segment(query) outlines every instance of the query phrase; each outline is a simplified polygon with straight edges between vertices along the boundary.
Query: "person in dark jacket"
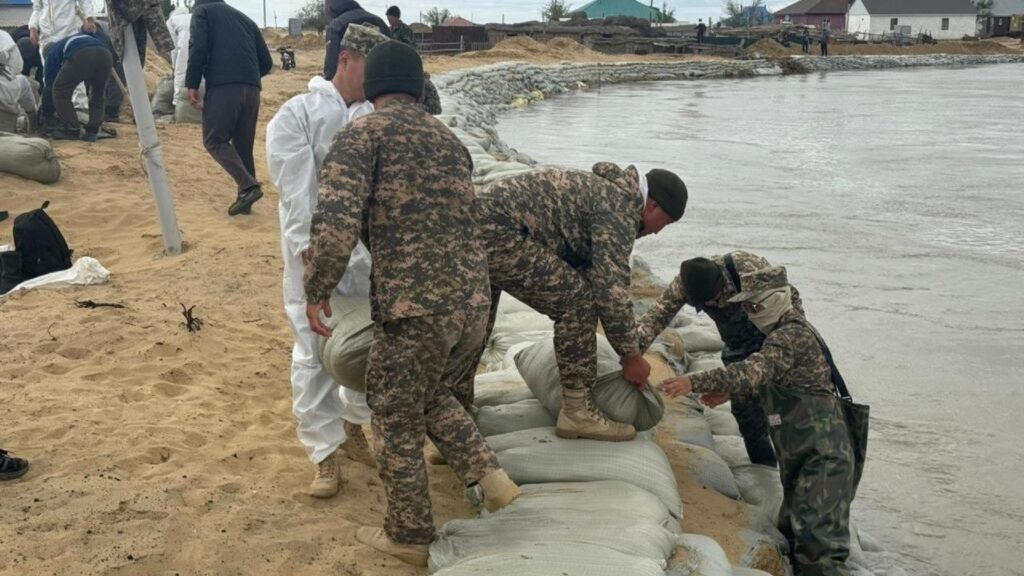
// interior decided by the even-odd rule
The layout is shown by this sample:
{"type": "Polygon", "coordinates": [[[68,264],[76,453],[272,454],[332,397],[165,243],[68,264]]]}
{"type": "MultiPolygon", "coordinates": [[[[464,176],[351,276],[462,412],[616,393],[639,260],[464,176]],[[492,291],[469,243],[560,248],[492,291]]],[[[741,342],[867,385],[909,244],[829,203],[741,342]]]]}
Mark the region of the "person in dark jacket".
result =
{"type": "Polygon", "coordinates": [[[324,66],[324,78],[328,80],[333,79],[341,49],[341,42],[349,25],[354,23],[375,26],[386,36],[391,37],[390,27],[381,18],[364,10],[356,0],[327,0],[326,7],[330,23],[327,30],[328,46],[324,66]]]}
{"type": "Polygon", "coordinates": [[[202,110],[203,139],[205,148],[234,180],[237,186],[237,198],[227,212],[232,216],[250,212],[251,206],[264,195],[256,178],[253,151],[260,104],[261,78],[271,71],[273,64],[271,54],[256,24],[241,12],[220,0],[197,0],[190,27],[189,57],[185,83],[192,106],[202,110]],[[200,102],[200,84],[205,79],[206,97],[200,102]]]}
{"type": "Polygon", "coordinates": [[[411,28],[401,20],[401,9],[397,6],[391,6],[386,13],[393,39],[403,43],[411,47],[416,48],[415,35],[411,28]]]}
{"type": "Polygon", "coordinates": [[[17,45],[23,61],[23,67],[20,73],[25,76],[32,77],[42,86],[43,80],[43,64],[41,55],[38,47],[32,42],[29,27],[25,25],[14,30],[11,34],[12,38],[17,45]]]}
{"type": "Polygon", "coordinates": [[[55,109],[62,125],[50,133],[54,139],[96,141],[104,116],[105,94],[113,66],[113,55],[104,42],[93,34],[82,32],[53,43],[48,49],[44,67],[44,82],[42,115],[47,124],[55,109]],[[82,136],[80,123],[72,101],[73,92],[80,83],[85,83],[89,96],[89,120],[82,136]]]}

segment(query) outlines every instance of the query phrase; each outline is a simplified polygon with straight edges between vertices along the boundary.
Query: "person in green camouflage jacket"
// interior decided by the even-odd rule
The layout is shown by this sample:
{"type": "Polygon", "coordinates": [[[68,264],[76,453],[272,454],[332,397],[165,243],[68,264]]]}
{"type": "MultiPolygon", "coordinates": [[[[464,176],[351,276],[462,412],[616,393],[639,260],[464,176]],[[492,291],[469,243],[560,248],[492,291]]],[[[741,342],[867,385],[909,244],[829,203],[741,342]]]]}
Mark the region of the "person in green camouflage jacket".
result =
{"type": "MultiPolygon", "coordinates": [[[[750,321],[740,304],[728,301],[741,291],[737,285],[741,275],[751,273],[771,266],[765,258],[745,251],[735,251],[728,254],[710,258],[695,258],[683,262],[678,274],[652,307],[638,322],[637,330],[641,349],[645,350],[669,325],[684,305],[688,304],[713,319],[725,346],[721,356],[726,365],[741,361],[760,349],[765,337],[750,321]]],[[[712,407],[731,399],[731,410],[737,421],[752,463],[775,467],[777,462],[769,437],[769,431],[761,397],[755,393],[735,393],[706,398],[705,403],[712,407]]],[[[798,291],[792,286],[793,308],[803,314],[802,303],[798,291]]]]}
{"type": "Polygon", "coordinates": [[[779,514],[779,529],[788,538],[795,572],[800,576],[849,576],[846,561],[849,555],[849,511],[856,487],[854,454],[846,419],[832,379],[833,371],[818,333],[794,307],[785,269],[771,266],[740,277],[743,290],[729,301],[742,303],[749,318],[766,336],[761,349],[740,362],[717,369],[669,379],[661,385],[667,396],[675,397],[693,392],[711,394],[758,391],[763,395],[773,441],[778,454],[784,498],[779,514]]]}
{"type": "Polygon", "coordinates": [[[416,48],[415,35],[411,28],[401,20],[401,9],[397,6],[391,6],[386,12],[386,14],[391,32],[392,39],[403,43],[415,49],[416,48]]]}
{"type": "Polygon", "coordinates": [[[645,386],[650,370],[638,342],[630,288],[630,257],[636,238],[655,233],[684,215],[688,190],[678,176],[665,170],[653,170],[642,177],[634,166],[623,169],[611,163],[597,163],[591,172],[566,169],[546,169],[501,179],[484,189],[478,198],[481,228],[490,272],[492,328],[501,291],[505,291],[554,320],[554,341],[563,394],[563,403],[556,430],[561,437],[627,441],[636,435],[631,425],[611,421],[593,406],[589,391],[596,379],[596,326],[599,319],[611,345],[621,357],[625,377],[638,386],[645,386]]]}
{"type": "Polygon", "coordinates": [[[449,129],[415,103],[424,89],[422,63],[415,50],[391,40],[374,48],[366,58],[364,92],[376,110],[339,130],[321,168],[319,200],[313,216],[304,283],[310,327],[320,335],[330,335],[319,314],[331,315],[328,300],[341,277],[360,236],[372,255],[371,302],[375,338],[368,360],[366,383],[380,474],[388,504],[384,530],[364,527],[356,531],[359,541],[411,564],[425,566],[435,533],[423,447],[427,434],[465,485],[480,483],[488,510],[496,511],[516,498],[520,491],[503,470],[469,414],[452,392],[473,384],[478,350],[484,337],[489,303],[487,266],[475,219],[471,156],[449,129]]]}

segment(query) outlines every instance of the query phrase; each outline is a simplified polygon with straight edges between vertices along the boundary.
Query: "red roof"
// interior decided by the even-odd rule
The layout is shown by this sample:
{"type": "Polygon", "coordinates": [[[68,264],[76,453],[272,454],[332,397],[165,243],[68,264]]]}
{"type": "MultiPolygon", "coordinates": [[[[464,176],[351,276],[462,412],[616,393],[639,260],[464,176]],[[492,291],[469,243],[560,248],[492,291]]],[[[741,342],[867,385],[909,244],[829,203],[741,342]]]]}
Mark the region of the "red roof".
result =
{"type": "Polygon", "coordinates": [[[461,17],[457,16],[444,22],[439,26],[452,27],[468,27],[479,26],[461,17]]]}

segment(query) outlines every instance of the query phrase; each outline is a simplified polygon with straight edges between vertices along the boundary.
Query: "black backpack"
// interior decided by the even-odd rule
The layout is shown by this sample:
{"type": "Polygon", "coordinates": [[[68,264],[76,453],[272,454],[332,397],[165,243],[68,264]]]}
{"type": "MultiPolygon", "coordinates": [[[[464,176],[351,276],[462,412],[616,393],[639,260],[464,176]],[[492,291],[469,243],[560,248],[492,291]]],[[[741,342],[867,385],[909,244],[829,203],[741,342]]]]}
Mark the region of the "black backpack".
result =
{"type": "Polygon", "coordinates": [[[22,214],[15,218],[13,229],[15,248],[21,257],[22,275],[27,280],[46,274],[71,268],[72,253],[58,227],[45,211],[49,204],[48,200],[39,208],[22,214]]]}

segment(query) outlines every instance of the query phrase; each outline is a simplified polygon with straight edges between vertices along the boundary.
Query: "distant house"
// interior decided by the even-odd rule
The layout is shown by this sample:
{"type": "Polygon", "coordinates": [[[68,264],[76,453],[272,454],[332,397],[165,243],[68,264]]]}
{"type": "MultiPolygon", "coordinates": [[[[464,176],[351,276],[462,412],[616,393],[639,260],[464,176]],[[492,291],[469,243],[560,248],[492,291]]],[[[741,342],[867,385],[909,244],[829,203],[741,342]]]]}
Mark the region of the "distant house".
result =
{"type": "Polygon", "coordinates": [[[777,24],[786,22],[802,26],[813,26],[817,28],[825,28],[833,30],[845,30],[847,14],[852,0],[798,0],[798,1],[774,13],[774,19],[777,24]]]}
{"type": "Polygon", "coordinates": [[[459,16],[457,16],[447,20],[439,25],[442,27],[473,27],[477,25],[459,16]]]}
{"type": "Polygon", "coordinates": [[[0,28],[6,29],[10,30],[28,24],[32,11],[32,0],[0,0],[0,28]]]}
{"type": "Polygon", "coordinates": [[[432,41],[434,45],[448,46],[454,49],[458,44],[458,51],[464,51],[486,49],[490,47],[487,31],[484,26],[475,24],[461,17],[454,17],[437,26],[432,29],[432,41]]]}
{"type": "Polygon", "coordinates": [[[573,11],[573,14],[585,14],[586,18],[592,20],[620,16],[639,18],[644,20],[661,21],[661,10],[635,0],[594,0],[573,11]]]}
{"type": "Polygon", "coordinates": [[[1024,0],[995,0],[989,15],[979,17],[979,22],[983,36],[1004,36],[1009,35],[1011,31],[1016,32],[1021,32],[1011,28],[1012,17],[1015,15],[1024,15],[1024,0]]]}
{"type": "Polygon", "coordinates": [[[850,8],[847,23],[847,32],[858,34],[885,35],[899,33],[907,33],[914,35],[921,33],[929,34],[936,39],[959,39],[965,36],[974,36],[977,32],[977,9],[971,0],[856,0],[850,8]]]}

